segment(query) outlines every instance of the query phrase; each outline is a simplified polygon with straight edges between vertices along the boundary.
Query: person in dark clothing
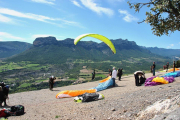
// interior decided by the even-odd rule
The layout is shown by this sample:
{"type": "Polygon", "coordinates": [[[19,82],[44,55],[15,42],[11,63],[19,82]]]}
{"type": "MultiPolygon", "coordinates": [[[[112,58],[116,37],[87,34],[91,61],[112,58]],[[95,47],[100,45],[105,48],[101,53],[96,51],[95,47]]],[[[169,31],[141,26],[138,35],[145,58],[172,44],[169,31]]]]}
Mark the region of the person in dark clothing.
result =
{"type": "Polygon", "coordinates": [[[119,77],[119,81],[121,81],[121,77],[123,73],[123,71],[122,73],[123,68],[120,69],[119,67],[117,75],[119,77]]]}
{"type": "Polygon", "coordinates": [[[169,62],[167,62],[166,67],[166,72],[168,72],[169,64],[169,62]]]}
{"type": "Polygon", "coordinates": [[[95,76],[95,68],[92,73],[92,80],[94,80],[95,76]]]}
{"type": "Polygon", "coordinates": [[[2,107],[2,104],[4,100],[4,96],[2,86],[0,86],[0,107],[2,107]]]}
{"type": "Polygon", "coordinates": [[[140,86],[139,81],[139,75],[138,74],[134,74],[135,80],[135,84],[136,86],[140,86]]]}
{"type": "Polygon", "coordinates": [[[52,76],[50,76],[49,81],[49,89],[52,91],[53,90],[54,80],[56,80],[56,77],[52,76]]]}
{"type": "Polygon", "coordinates": [[[6,100],[8,97],[9,90],[9,86],[4,84],[2,81],[0,84],[1,87],[0,90],[1,88],[0,93],[0,105],[1,107],[3,102],[4,102],[4,106],[7,106],[6,101],[6,100]]]}
{"type": "Polygon", "coordinates": [[[173,72],[175,72],[175,69],[176,65],[174,60],[173,65],[173,72]]]}
{"type": "Polygon", "coordinates": [[[7,98],[8,100],[9,87],[8,85],[7,85],[3,87],[4,99],[4,106],[7,106],[6,101],[7,98]]]}
{"type": "Polygon", "coordinates": [[[155,76],[155,68],[156,66],[154,61],[152,67],[153,76],[155,76]]]}
{"type": "Polygon", "coordinates": [[[109,69],[109,74],[107,75],[112,76],[112,70],[109,69]]]}
{"type": "Polygon", "coordinates": [[[150,66],[150,71],[152,74],[152,66],[150,66]]]}
{"type": "Polygon", "coordinates": [[[140,86],[145,82],[146,78],[145,77],[145,73],[142,71],[136,71],[134,74],[135,80],[135,84],[136,86],[140,86]],[[140,79],[139,77],[140,75],[140,79]]]}

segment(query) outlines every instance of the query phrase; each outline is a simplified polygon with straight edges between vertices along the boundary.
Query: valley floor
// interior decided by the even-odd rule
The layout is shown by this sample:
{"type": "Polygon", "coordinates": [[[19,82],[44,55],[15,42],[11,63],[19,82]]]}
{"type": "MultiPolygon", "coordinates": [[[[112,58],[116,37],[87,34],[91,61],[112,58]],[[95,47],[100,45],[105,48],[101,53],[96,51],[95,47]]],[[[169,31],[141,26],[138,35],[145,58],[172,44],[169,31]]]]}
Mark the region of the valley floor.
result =
{"type": "MultiPolygon", "coordinates": [[[[138,118],[138,113],[143,110],[148,106],[151,105],[157,101],[163,99],[169,99],[176,96],[180,94],[180,77],[177,77],[173,83],[160,85],[156,86],[147,87],[143,86],[138,86],[140,87],[135,86],[135,82],[134,75],[127,76],[123,76],[121,81],[116,80],[117,87],[111,88],[98,92],[104,94],[105,98],[104,100],[95,101],[86,103],[75,103],[72,98],[55,99],[56,94],[64,90],[82,90],[89,89],[98,85],[100,81],[91,82],[75,85],[54,88],[54,91],[50,91],[49,89],[44,89],[37,91],[33,91],[11,94],[9,96],[9,101],[7,101],[8,106],[16,105],[20,104],[25,106],[25,114],[21,116],[12,116],[7,119],[10,120],[57,120],[62,119],[85,120],[90,120],[95,119],[99,120],[110,119],[117,120],[115,119],[133,120],[138,118]]],[[[167,72],[156,72],[156,75],[160,76],[165,74],[167,72]]],[[[151,73],[146,73],[146,78],[153,76],[151,73]]],[[[154,116],[146,116],[142,119],[149,119],[154,116]]]]}

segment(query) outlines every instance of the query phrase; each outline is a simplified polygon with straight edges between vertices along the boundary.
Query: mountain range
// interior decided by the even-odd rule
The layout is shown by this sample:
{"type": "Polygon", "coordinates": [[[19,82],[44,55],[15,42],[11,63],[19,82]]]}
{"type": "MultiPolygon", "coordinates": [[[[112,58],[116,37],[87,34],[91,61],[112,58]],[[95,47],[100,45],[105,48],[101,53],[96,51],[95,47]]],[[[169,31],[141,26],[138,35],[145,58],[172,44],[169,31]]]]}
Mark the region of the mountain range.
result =
{"type": "Polygon", "coordinates": [[[85,59],[100,60],[108,59],[109,60],[121,60],[124,56],[125,58],[129,56],[134,57],[138,54],[139,55],[148,56],[146,55],[156,54],[162,56],[172,58],[170,57],[176,56],[180,56],[180,49],[169,49],[153,47],[145,47],[139,46],[133,41],[131,41],[120,39],[111,40],[113,44],[114,44],[117,51],[117,55],[111,56],[113,55],[107,45],[102,42],[103,43],[98,43],[90,41],[80,41],[75,47],[74,43],[74,39],[68,38],[64,40],[58,40],[54,37],[49,36],[51,37],[44,37],[36,38],[32,44],[24,42],[15,41],[9,42],[0,42],[0,58],[4,58],[11,57],[15,55],[17,55],[12,59],[19,59],[18,56],[21,56],[21,60],[24,60],[28,58],[31,58],[31,60],[36,59],[37,61],[37,57],[41,57],[47,59],[51,57],[55,56],[59,59],[67,58],[74,59],[78,59],[82,58],[79,56],[84,56],[85,59]],[[29,56],[33,56],[33,57],[26,57],[26,55],[29,56]],[[34,52],[36,55],[34,56],[34,52]],[[49,55],[51,56],[47,56],[47,54],[49,55]],[[132,53],[135,52],[136,54],[132,53]]]}
{"type": "Polygon", "coordinates": [[[12,41],[8,42],[0,42],[0,60],[2,58],[6,58],[12,56],[23,52],[28,49],[32,46],[32,44],[23,42],[15,41],[12,41]]]}
{"type": "Polygon", "coordinates": [[[117,52],[116,54],[113,54],[108,46],[104,43],[98,43],[90,41],[81,41],[76,45],[74,45],[74,39],[68,38],[64,40],[58,40],[57,41],[55,37],[47,37],[43,38],[36,38],[34,41],[32,46],[29,46],[29,48],[23,52],[12,57],[7,60],[10,61],[15,61],[13,62],[22,61],[32,61],[38,63],[60,64],[63,63],[67,62],[69,60],[74,60],[72,61],[79,60],[83,60],[102,61],[109,61],[107,60],[114,61],[118,61],[125,60],[131,58],[136,58],[143,57],[148,58],[153,56],[156,57],[157,55],[150,52],[150,51],[139,46],[133,41],[123,40],[121,39],[111,40],[115,47],[117,52]]]}

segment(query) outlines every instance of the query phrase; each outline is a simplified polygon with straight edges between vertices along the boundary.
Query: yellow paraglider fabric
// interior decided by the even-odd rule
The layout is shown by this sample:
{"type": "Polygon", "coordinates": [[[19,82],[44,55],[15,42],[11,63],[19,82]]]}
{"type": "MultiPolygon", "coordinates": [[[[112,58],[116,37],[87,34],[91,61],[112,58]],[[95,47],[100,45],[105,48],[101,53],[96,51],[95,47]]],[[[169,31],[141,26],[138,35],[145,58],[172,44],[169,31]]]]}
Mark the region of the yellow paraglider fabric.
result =
{"type": "Polygon", "coordinates": [[[168,84],[170,82],[166,81],[163,77],[157,77],[155,78],[151,81],[160,83],[164,84],[168,84]]]}
{"type": "Polygon", "coordinates": [[[64,98],[71,97],[75,97],[79,95],[81,95],[85,93],[95,93],[96,91],[96,89],[93,89],[89,90],[68,90],[60,92],[56,95],[56,98],[64,98]]]}
{"type": "Polygon", "coordinates": [[[101,83],[105,82],[111,78],[111,76],[108,77],[100,81],[100,83],[101,83]]]}
{"type": "Polygon", "coordinates": [[[97,34],[85,34],[78,36],[74,41],[75,46],[82,38],[88,37],[92,37],[100,40],[107,44],[110,48],[114,54],[116,54],[116,50],[113,44],[109,39],[104,36],[97,34]]]}

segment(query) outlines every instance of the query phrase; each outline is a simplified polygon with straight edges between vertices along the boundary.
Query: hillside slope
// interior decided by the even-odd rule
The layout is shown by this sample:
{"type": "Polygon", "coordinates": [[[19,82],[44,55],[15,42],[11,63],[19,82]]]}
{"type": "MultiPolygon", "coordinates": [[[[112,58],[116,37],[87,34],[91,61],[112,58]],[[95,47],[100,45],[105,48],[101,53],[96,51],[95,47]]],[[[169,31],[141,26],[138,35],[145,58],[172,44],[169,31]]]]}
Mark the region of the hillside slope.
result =
{"type": "Polygon", "coordinates": [[[28,49],[33,45],[28,43],[16,41],[12,41],[10,42],[0,42],[0,58],[4,58],[11,57],[12,56],[20,53],[23,52],[28,49]]]}
{"type": "MultiPolygon", "coordinates": [[[[26,120],[24,119],[32,120],[37,119],[39,120],[44,119],[48,120],[65,119],[70,119],[74,120],[85,119],[89,120],[94,119],[110,119],[114,120],[118,119],[129,120],[129,119],[134,120],[138,118],[138,114],[148,106],[154,103],[159,100],[165,99],[169,99],[175,96],[179,95],[180,87],[180,81],[176,77],[176,81],[172,83],[157,86],[147,87],[142,86],[138,87],[135,86],[134,75],[127,76],[123,76],[121,81],[116,81],[117,87],[111,88],[98,92],[104,94],[105,98],[104,100],[95,101],[86,103],[74,103],[73,98],[55,99],[55,95],[61,91],[66,90],[79,90],[88,89],[97,86],[99,83],[99,81],[86,83],[82,84],[54,88],[54,92],[47,89],[36,91],[25,92],[13,94],[9,95],[9,99],[8,104],[11,105],[15,105],[20,104],[25,106],[25,114],[21,116],[17,116],[9,117],[8,120],[26,120]]],[[[150,115],[146,116],[145,115],[143,120],[148,120],[154,117],[155,113],[150,115]]],[[[156,75],[160,76],[166,74],[162,72],[157,72],[156,75]]],[[[152,74],[146,74],[146,78],[152,76],[152,74]]]]}
{"type": "Polygon", "coordinates": [[[74,60],[72,61],[83,59],[83,60],[102,61],[109,61],[107,60],[115,61],[126,60],[130,58],[147,58],[158,57],[158,55],[152,54],[149,50],[143,49],[136,44],[135,42],[126,40],[119,39],[113,40],[112,41],[116,49],[117,53],[113,55],[113,54],[109,48],[105,43],[99,43],[88,41],[89,42],[81,41],[76,45],[74,45],[73,39],[68,38],[64,40],[60,41],[56,40],[56,38],[54,37],[47,37],[45,38],[38,38],[33,42],[33,46],[28,50],[16,56],[9,59],[7,60],[10,61],[15,61],[13,62],[22,61],[32,61],[38,63],[42,63],[61,64],[66,62],[69,60],[74,60]]]}
{"type": "Polygon", "coordinates": [[[146,49],[152,52],[152,53],[167,57],[171,57],[170,58],[175,56],[180,57],[180,49],[167,49],[163,48],[151,47],[147,47],[146,49]]]}

